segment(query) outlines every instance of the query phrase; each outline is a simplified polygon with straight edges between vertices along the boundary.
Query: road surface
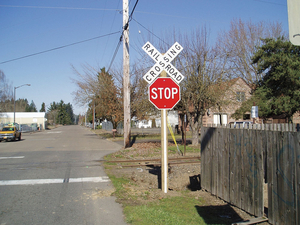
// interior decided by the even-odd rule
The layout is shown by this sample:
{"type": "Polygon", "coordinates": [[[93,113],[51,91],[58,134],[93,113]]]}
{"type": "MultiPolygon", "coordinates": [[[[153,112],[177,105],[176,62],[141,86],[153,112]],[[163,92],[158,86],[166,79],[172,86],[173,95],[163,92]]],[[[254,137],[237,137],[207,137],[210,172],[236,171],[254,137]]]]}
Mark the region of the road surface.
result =
{"type": "Polygon", "coordinates": [[[22,134],[22,141],[8,142],[0,142],[0,225],[19,224],[60,224],[102,224],[106,225],[117,224],[125,224],[121,206],[115,202],[115,198],[109,195],[113,192],[113,187],[100,162],[104,155],[117,151],[122,147],[115,143],[100,138],[87,129],[79,126],[65,126],[54,129],[31,134],[22,134]]]}

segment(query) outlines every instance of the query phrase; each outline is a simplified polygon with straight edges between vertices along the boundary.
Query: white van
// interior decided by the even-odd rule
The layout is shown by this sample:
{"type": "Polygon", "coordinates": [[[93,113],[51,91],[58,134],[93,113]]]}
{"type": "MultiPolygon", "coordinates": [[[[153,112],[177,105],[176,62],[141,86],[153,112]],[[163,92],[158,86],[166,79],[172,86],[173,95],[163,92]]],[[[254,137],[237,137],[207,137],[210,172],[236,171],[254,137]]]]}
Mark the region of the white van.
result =
{"type": "Polygon", "coordinates": [[[235,121],[237,122],[233,122],[234,126],[234,128],[249,128],[249,124],[253,124],[252,123],[251,121],[235,121]]]}

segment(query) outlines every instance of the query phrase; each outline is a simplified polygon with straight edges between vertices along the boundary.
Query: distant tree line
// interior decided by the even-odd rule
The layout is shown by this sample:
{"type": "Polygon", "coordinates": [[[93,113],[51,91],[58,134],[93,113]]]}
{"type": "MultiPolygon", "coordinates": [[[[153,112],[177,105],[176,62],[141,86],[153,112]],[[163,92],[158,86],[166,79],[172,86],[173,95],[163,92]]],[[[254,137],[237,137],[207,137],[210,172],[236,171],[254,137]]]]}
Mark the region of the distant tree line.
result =
{"type": "Polygon", "coordinates": [[[49,105],[47,114],[48,122],[48,123],[57,124],[67,125],[71,125],[75,123],[75,116],[73,112],[73,108],[71,104],[69,103],[66,104],[62,99],[60,102],[54,102],[49,105]]]}
{"type": "MultiPolygon", "coordinates": [[[[53,123],[58,124],[65,124],[69,125],[74,123],[77,117],[74,114],[72,105],[69,103],[64,103],[62,99],[60,102],[55,102],[51,103],[45,116],[53,123]]],[[[3,72],[0,69],[0,112],[13,112],[14,110],[13,88],[3,72]]],[[[15,100],[15,112],[38,112],[37,108],[33,100],[30,104],[27,99],[22,99],[20,98],[15,100]]],[[[46,106],[44,102],[42,102],[39,112],[46,112],[46,106]]]]}

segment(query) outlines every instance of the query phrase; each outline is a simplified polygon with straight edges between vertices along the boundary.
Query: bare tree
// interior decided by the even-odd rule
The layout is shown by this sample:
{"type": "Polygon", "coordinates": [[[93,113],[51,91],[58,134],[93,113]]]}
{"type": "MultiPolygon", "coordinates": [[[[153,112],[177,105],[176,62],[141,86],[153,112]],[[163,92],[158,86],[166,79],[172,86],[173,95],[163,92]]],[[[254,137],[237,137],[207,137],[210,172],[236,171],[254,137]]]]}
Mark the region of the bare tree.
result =
{"type": "Polygon", "coordinates": [[[189,34],[182,35],[174,33],[173,38],[175,43],[175,39],[183,46],[184,50],[179,54],[175,60],[175,67],[179,69],[186,78],[180,83],[181,89],[181,102],[177,108],[183,113],[187,114],[188,119],[192,132],[192,145],[198,145],[199,141],[199,132],[202,125],[203,117],[208,109],[218,104],[221,105],[222,103],[221,97],[225,89],[220,87],[227,78],[227,72],[225,68],[226,62],[226,57],[222,57],[222,54],[218,48],[211,47],[209,43],[209,33],[205,26],[204,28],[193,31],[189,34]]]}
{"type": "Polygon", "coordinates": [[[7,79],[3,71],[1,69],[0,71],[0,112],[4,112],[3,111],[7,112],[6,105],[6,103],[11,102],[13,99],[13,90],[12,86],[7,79]]]}
{"type": "Polygon", "coordinates": [[[83,72],[78,71],[73,65],[72,67],[73,71],[77,78],[70,78],[77,87],[77,90],[71,93],[74,97],[75,103],[80,106],[86,106],[93,98],[96,94],[99,89],[98,75],[98,71],[94,68],[91,66],[87,64],[83,65],[82,66],[83,72]]]}
{"type": "MultiPolygon", "coordinates": [[[[144,61],[143,63],[143,57],[131,66],[131,86],[130,90],[131,90],[130,94],[131,104],[131,118],[135,117],[140,120],[144,119],[148,119],[149,117],[157,112],[156,108],[149,102],[148,97],[148,86],[147,82],[142,78],[147,71],[147,69],[150,69],[144,61]]],[[[115,85],[121,90],[123,90],[123,78],[122,69],[120,65],[119,67],[115,67],[111,69],[111,73],[112,73],[115,79],[115,85]]]]}
{"type": "Polygon", "coordinates": [[[244,79],[249,85],[253,84],[261,78],[262,74],[257,73],[257,65],[252,63],[252,58],[257,48],[262,45],[262,38],[273,37],[275,38],[283,36],[287,36],[283,29],[281,24],[276,22],[271,23],[263,22],[254,23],[250,21],[248,22],[244,22],[240,19],[236,19],[231,22],[230,31],[222,31],[218,36],[218,47],[223,54],[227,59],[227,69],[231,71],[230,73],[233,78],[240,77],[244,79]]]}
{"type": "Polygon", "coordinates": [[[144,75],[147,71],[141,66],[137,64],[133,67],[132,71],[133,75],[132,86],[132,90],[131,97],[133,101],[131,103],[132,112],[133,116],[136,116],[139,120],[148,119],[149,119],[150,116],[158,113],[158,111],[153,104],[149,101],[148,90],[148,84],[143,78],[144,75]]]}
{"type": "MultiPolygon", "coordinates": [[[[97,70],[88,65],[83,65],[83,72],[80,72],[73,67],[74,73],[77,75],[77,79],[72,79],[78,89],[72,93],[77,104],[84,106],[88,104],[91,108],[95,104],[97,118],[105,118],[111,121],[116,128],[118,122],[122,121],[124,117],[123,109],[123,76],[121,67],[116,66],[111,69],[109,74],[104,69],[97,70]]],[[[141,119],[148,118],[154,108],[148,100],[147,83],[142,79],[144,71],[143,67],[136,64],[132,67],[131,82],[131,91],[130,95],[131,103],[131,117],[135,116],[141,119]]]]}

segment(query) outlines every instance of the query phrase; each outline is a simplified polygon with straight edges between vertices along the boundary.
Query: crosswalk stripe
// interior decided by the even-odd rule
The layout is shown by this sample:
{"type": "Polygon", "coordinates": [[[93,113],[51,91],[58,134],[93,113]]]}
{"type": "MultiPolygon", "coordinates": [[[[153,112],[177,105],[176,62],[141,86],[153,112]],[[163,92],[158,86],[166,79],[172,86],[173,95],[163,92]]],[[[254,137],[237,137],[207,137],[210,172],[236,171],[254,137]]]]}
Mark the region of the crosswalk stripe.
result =
{"type": "MultiPolygon", "coordinates": [[[[28,185],[47,184],[62,184],[67,179],[27,179],[25,180],[4,180],[0,181],[0,186],[19,185],[28,185]]],[[[95,177],[75,178],[70,178],[68,179],[68,183],[81,183],[92,182],[96,183],[103,182],[108,182],[110,181],[108,177],[106,176],[102,176],[104,177],[95,177]]]]}
{"type": "Polygon", "coordinates": [[[14,157],[0,157],[0,159],[22,159],[26,156],[16,156],[14,157]]]}

